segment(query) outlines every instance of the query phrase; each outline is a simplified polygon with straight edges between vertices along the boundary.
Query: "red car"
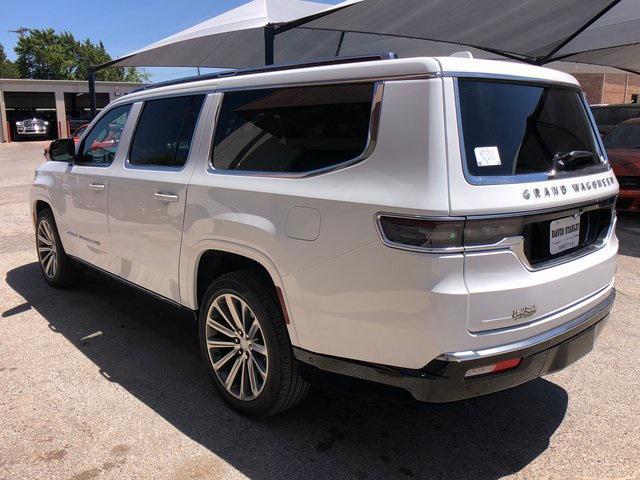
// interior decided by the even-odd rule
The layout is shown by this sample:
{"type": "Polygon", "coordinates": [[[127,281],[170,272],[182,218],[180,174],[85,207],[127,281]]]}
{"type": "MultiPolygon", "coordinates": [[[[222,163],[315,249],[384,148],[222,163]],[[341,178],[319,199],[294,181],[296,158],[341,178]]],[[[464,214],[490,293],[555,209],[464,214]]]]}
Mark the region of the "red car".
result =
{"type": "Polygon", "coordinates": [[[617,210],[640,212],[640,118],[635,118],[621,123],[609,132],[604,138],[604,142],[611,165],[620,185],[620,192],[617,203],[617,210]]]}
{"type": "Polygon", "coordinates": [[[76,129],[72,135],[75,144],[78,144],[82,135],[89,125],[88,123],[82,125],[76,129]]]}

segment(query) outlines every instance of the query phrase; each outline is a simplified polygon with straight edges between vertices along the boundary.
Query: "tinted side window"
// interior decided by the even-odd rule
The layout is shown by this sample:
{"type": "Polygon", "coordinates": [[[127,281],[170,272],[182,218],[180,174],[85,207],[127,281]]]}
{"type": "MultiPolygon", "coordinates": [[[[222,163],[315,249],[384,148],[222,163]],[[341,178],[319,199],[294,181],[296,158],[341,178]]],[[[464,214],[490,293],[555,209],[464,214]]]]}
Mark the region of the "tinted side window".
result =
{"type": "Polygon", "coordinates": [[[212,162],[215,169],[267,172],[306,172],[338,164],[357,157],[365,150],[368,140],[374,85],[369,84],[339,85],[282,88],[225,93],[215,132],[212,162]]]}
{"type": "Polygon", "coordinates": [[[184,165],[188,156],[196,124],[204,99],[204,95],[197,95],[147,101],[140,116],[132,142],[128,163],[136,165],[149,165],[171,167],[180,167],[184,165]]]}
{"type": "Polygon", "coordinates": [[[107,165],[111,164],[116,154],[119,144],[121,135],[130,111],[131,105],[127,105],[114,108],[101,117],[86,137],[83,142],[79,150],[80,163],[86,163],[102,165],[107,165]]]}

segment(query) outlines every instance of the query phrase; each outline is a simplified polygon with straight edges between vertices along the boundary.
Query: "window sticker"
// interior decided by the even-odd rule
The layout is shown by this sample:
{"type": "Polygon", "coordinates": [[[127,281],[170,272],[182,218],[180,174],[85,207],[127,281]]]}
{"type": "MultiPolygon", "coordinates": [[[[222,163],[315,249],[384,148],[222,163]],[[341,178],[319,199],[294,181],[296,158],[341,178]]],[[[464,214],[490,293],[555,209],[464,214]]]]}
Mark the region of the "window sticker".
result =
{"type": "Polygon", "coordinates": [[[491,146],[489,147],[476,147],[474,150],[477,166],[481,167],[488,166],[497,166],[501,165],[501,161],[499,152],[497,146],[491,146]]]}

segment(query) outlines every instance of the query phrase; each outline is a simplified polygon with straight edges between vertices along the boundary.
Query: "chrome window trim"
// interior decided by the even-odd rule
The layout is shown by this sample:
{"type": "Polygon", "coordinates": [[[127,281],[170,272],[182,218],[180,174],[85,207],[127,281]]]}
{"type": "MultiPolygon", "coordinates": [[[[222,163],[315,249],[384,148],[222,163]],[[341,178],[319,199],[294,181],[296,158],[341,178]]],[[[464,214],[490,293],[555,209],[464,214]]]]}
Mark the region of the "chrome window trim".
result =
{"type": "Polygon", "coordinates": [[[136,116],[131,136],[124,161],[124,170],[138,170],[155,172],[178,173],[182,172],[191,162],[194,155],[195,157],[193,146],[196,135],[201,129],[206,116],[204,113],[209,96],[209,94],[204,93],[180,93],[182,94],[169,95],[161,97],[153,97],[134,102],[134,104],[140,104],[140,109],[136,116]],[[198,115],[190,143],[188,156],[183,165],[179,166],[165,166],[153,164],[134,164],[130,162],[130,156],[136,133],[146,105],[147,101],[163,100],[185,96],[200,96],[204,96],[198,115]]]}
{"type": "Polygon", "coordinates": [[[119,142],[115,153],[114,160],[107,164],[103,163],[85,162],[76,160],[80,157],[81,148],[83,148],[87,137],[95,128],[98,122],[106,115],[118,108],[128,106],[129,110],[127,113],[127,118],[123,132],[130,120],[132,109],[136,102],[123,102],[118,104],[103,108],[84,130],[76,147],[76,159],[72,162],[72,166],[86,167],[109,168],[114,164],[121,142],[119,142]]]}
{"type": "Polygon", "coordinates": [[[589,106],[581,89],[576,85],[525,77],[518,77],[498,75],[469,74],[463,73],[455,74],[442,75],[453,77],[454,96],[456,117],[457,133],[463,172],[465,180],[471,185],[475,186],[492,185],[510,185],[567,178],[574,178],[587,175],[607,172],[611,170],[604,148],[589,106]],[[552,86],[573,90],[577,93],[585,111],[591,132],[594,145],[599,154],[602,163],[578,171],[560,172],[543,172],[523,174],[508,175],[478,176],[472,175],[469,171],[464,140],[464,133],[462,125],[462,119],[458,80],[467,78],[479,80],[485,79],[489,81],[503,82],[546,87],[552,86]]]}
{"type": "MultiPolygon", "coordinates": [[[[376,147],[378,140],[382,104],[384,89],[384,82],[378,81],[373,84],[374,86],[370,113],[369,130],[365,147],[362,153],[352,159],[333,165],[319,169],[303,172],[290,173],[284,172],[270,172],[216,169],[213,165],[214,143],[215,135],[218,124],[219,117],[224,99],[224,92],[229,90],[221,90],[222,95],[219,98],[214,123],[214,127],[211,138],[206,172],[217,175],[244,176],[254,177],[300,179],[328,173],[346,168],[361,162],[368,158],[372,154],[376,147]]],[[[319,83],[317,86],[324,85],[331,86],[337,83],[319,83]]],[[[260,88],[245,88],[238,89],[238,91],[259,89],[260,88]]],[[[266,86],[261,89],[280,88],[278,87],[266,86]]],[[[343,84],[347,82],[340,82],[339,84],[343,84]]],[[[304,86],[311,85],[306,83],[304,86]]]]}
{"type": "Polygon", "coordinates": [[[374,217],[374,222],[379,236],[384,245],[394,249],[422,253],[449,254],[455,254],[464,252],[464,247],[450,247],[436,248],[412,246],[394,242],[387,238],[382,227],[381,222],[381,217],[404,218],[437,222],[458,221],[464,221],[466,217],[448,217],[426,216],[394,213],[388,212],[377,212],[374,217]]]}

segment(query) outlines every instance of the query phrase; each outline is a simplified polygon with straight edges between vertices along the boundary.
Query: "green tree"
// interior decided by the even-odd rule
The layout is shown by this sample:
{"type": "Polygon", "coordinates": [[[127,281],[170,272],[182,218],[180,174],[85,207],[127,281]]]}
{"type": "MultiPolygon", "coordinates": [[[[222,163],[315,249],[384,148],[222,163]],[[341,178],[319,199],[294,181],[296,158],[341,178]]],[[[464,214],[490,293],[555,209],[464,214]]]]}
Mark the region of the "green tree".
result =
{"type": "Polygon", "coordinates": [[[7,59],[4,48],[2,44],[0,44],[0,78],[19,78],[19,72],[17,68],[14,63],[7,59]]]}
{"type": "MultiPolygon", "coordinates": [[[[112,59],[101,42],[96,45],[87,38],[84,42],[77,41],[70,32],[57,33],[52,29],[33,29],[20,38],[15,49],[17,56],[16,64],[20,74],[24,78],[83,80],[87,78],[89,67],[106,63],[112,59]]],[[[96,76],[97,80],[122,81],[140,82],[148,79],[148,73],[134,68],[108,68],[98,72],[96,76]]]]}

